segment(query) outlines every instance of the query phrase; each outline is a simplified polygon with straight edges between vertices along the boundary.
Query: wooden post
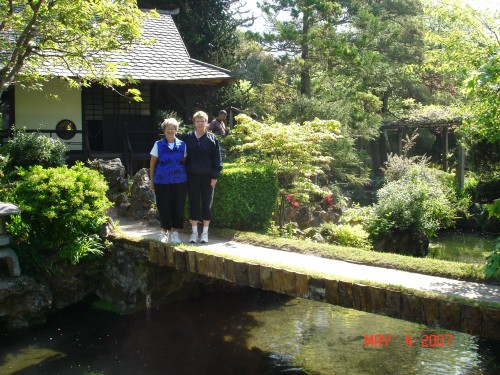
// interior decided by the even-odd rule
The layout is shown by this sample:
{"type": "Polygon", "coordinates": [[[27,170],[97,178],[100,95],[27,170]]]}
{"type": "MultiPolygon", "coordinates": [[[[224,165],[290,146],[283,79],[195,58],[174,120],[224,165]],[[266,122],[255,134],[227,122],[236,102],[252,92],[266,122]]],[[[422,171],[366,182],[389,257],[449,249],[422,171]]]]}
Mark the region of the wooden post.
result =
{"type": "Polygon", "coordinates": [[[461,192],[464,188],[464,184],[465,166],[465,151],[462,145],[462,143],[461,138],[459,134],[456,134],[457,140],[457,165],[456,174],[457,182],[460,190],[461,192]]]}
{"type": "Polygon", "coordinates": [[[228,126],[229,124],[229,128],[231,131],[234,127],[234,112],[232,107],[230,107],[229,110],[229,121],[228,126]]]}
{"type": "Polygon", "coordinates": [[[446,173],[448,170],[448,128],[447,126],[443,126],[441,130],[442,136],[442,146],[443,144],[442,151],[442,157],[443,169],[446,173]]]}
{"type": "Polygon", "coordinates": [[[400,128],[397,130],[398,142],[398,148],[397,152],[400,157],[402,154],[403,147],[402,146],[403,134],[403,130],[404,129],[400,128]]]}
{"type": "Polygon", "coordinates": [[[390,143],[389,139],[388,130],[386,129],[384,129],[383,133],[385,148],[385,153],[388,154],[391,152],[390,143]]]}

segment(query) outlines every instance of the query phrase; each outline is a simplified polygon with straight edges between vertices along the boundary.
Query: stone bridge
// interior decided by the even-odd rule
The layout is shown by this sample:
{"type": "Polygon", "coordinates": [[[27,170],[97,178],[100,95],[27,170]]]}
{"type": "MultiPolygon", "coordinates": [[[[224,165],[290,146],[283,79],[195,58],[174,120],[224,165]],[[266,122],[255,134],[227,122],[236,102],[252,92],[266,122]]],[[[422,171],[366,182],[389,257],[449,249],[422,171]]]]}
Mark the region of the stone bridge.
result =
{"type": "MultiPolygon", "coordinates": [[[[375,286],[371,283],[364,284],[359,282],[349,281],[342,277],[318,276],[318,272],[308,272],[298,271],[279,263],[274,265],[256,260],[241,259],[222,255],[211,249],[190,247],[174,247],[154,241],[149,241],[149,261],[160,266],[170,267],[180,271],[189,272],[227,281],[242,286],[246,286],[288,295],[332,304],[367,312],[462,332],[486,338],[500,339],[500,309],[491,307],[477,306],[476,301],[467,299],[453,300],[445,294],[441,297],[427,297],[407,291],[403,291],[387,286],[375,286]]],[[[498,289],[493,285],[494,295],[494,299],[498,299],[498,289]]]]}

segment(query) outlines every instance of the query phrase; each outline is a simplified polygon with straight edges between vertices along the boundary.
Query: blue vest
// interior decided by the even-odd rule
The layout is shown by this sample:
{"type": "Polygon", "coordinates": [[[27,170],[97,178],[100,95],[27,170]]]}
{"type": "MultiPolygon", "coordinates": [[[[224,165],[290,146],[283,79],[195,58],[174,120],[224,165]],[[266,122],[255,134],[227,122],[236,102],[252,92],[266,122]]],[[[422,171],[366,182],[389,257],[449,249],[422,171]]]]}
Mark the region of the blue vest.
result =
{"type": "Polygon", "coordinates": [[[155,170],[154,179],[154,183],[159,184],[171,184],[187,182],[187,176],[183,162],[185,150],[185,143],[179,139],[175,138],[173,150],[169,148],[168,142],[164,139],[157,141],[158,154],[158,158],[155,170]]]}

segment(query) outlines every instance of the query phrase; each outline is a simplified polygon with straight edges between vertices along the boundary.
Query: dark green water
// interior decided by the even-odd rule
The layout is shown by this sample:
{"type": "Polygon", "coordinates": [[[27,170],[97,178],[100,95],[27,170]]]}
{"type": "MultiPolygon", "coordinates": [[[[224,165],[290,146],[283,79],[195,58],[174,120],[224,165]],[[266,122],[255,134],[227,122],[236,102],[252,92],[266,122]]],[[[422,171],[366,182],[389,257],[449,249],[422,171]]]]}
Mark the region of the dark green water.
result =
{"type": "Polygon", "coordinates": [[[428,257],[439,259],[468,263],[476,263],[485,264],[486,255],[493,250],[495,242],[498,236],[480,233],[453,231],[449,231],[440,233],[437,238],[431,238],[428,257]]]}
{"type": "Polygon", "coordinates": [[[266,292],[249,290],[229,293],[207,294],[195,300],[174,303],[160,308],[154,308],[148,313],[120,316],[83,307],[67,311],[53,318],[47,325],[22,333],[9,334],[3,333],[0,337],[0,374],[189,374],[197,375],[252,374],[326,374],[500,374],[500,342],[489,341],[461,333],[438,329],[312,301],[292,298],[266,292]],[[392,335],[387,347],[366,345],[365,335],[392,335]],[[446,338],[442,346],[422,347],[422,336],[446,338]],[[411,346],[406,344],[406,335],[412,335],[411,346]]]}

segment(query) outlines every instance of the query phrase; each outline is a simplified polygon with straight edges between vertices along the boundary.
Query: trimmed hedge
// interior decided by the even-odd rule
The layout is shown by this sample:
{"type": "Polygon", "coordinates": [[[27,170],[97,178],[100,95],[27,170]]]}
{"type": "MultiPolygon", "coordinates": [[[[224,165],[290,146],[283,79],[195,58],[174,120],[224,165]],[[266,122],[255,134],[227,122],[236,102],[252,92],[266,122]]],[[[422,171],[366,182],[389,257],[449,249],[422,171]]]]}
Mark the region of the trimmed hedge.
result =
{"type": "Polygon", "coordinates": [[[214,210],[213,224],[218,227],[242,230],[256,230],[268,228],[272,219],[272,214],[275,209],[279,191],[278,181],[275,169],[267,166],[252,164],[224,164],[224,168],[219,178],[215,191],[213,210],[214,210]]]}

